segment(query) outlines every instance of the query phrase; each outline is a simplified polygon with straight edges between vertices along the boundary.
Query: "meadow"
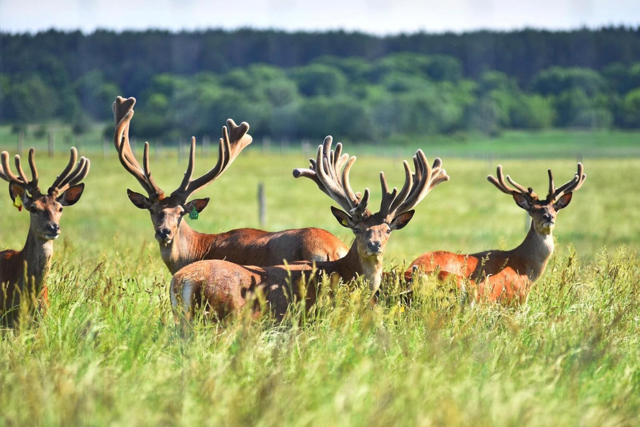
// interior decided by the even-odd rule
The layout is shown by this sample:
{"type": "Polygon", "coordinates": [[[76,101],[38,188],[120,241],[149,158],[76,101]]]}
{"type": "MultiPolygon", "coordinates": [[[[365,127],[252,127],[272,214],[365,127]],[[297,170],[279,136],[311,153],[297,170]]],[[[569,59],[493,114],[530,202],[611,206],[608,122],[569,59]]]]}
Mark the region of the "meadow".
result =
{"type": "MultiPolygon", "coordinates": [[[[126,188],[142,192],[134,178],[124,171],[111,151],[105,159],[99,149],[92,152],[92,166],[81,201],[66,209],[61,222],[62,236],[55,244],[54,262],[49,279],[50,307],[45,315],[37,314],[34,324],[19,331],[5,331],[0,342],[0,425],[182,425],[193,424],[216,425],[637,425],[640,421],[640,269],[637,256],[640,245],[640,159],[632,157],[606,158],[583,156],[588,180],[567,209],[558,214],[555,256],[523,307],[505,308],[490,304],[460,305],[453,295],[429,282],[421,283],[413,304],[406,307],[398,297],[402,284],[389,284],[379,305],[370,309],[365,286],[343,287],[333,299],[322,298],[312,319],[294,313],[283,325],[237,319],[225,325],[197,324],[191,336],[184,338],[174,329],[168,295],[169,273],[161,260],[148,213],[135,208],[126,197],[126,188]]],[[[410,225],[392,235],[385,255],[386,269],[399,268],[425,251],[439,249],[468,252],[515,247],[524,238],[528,224],[524,212],[485,180],[500,162],[492,156],[480,160],[445,157],[442,149],[424,146],[427,156],[441,155],[451,181],[438,187],[420,204],[410,225]]],[[[256,194],[259,181],[266,185],[268,230],[313,226],[325,228],[350,244],[350,232],[339,225],[330,212],[331,201],[307,180],[294,180],[291,169],[309,165],[302,154],[275,155],[250,146],[218,181],[196,194],[212,201],[192,226],[199,231],[218,232],[240,227],[259,227],[256,194]]],[[[404,146],[388,158],[360,152],[358,145],[346,145],[346,151],[359,157],[351,173],[353,189],[372,189],[372,206],[379,205],[379,170],[384,170],[390,185],[403,185],[401,159],[410,157],[413,147],[404,146]]],[[[575,174],[576,156],[540,159],[509,159],[507,154],[500,164],[518,181],[543,193],[547,186],[546,168],[552,168],[559,183],[575,174]]],[[[0,194],[0,249],[22,247],[28,230],[28,215],[13,208],[6,190],[0,194]]],[[[169,193],[179,184],[186,164],[171,152],[152,159],[152,169],[160,186],[169,193]]],[[[49,159],[41,149],[36,159],[45,188],[66,163],[66,154],[49,159]]],[[[216,158],[196,158],[196,172],[206,172],[216,158]]]]}

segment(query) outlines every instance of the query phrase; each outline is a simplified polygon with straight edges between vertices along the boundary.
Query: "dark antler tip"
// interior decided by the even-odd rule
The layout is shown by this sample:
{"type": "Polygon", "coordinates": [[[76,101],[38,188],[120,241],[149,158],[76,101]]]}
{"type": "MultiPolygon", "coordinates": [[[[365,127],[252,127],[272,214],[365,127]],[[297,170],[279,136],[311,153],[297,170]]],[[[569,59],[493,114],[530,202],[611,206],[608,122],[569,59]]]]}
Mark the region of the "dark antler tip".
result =
{"type": "Polygon", "coordinates": [[[294,168],[293,173],[294,178],[297,178],[301,176],[302,174],[302,173],[299,169],[295,169],[294,168]]]}

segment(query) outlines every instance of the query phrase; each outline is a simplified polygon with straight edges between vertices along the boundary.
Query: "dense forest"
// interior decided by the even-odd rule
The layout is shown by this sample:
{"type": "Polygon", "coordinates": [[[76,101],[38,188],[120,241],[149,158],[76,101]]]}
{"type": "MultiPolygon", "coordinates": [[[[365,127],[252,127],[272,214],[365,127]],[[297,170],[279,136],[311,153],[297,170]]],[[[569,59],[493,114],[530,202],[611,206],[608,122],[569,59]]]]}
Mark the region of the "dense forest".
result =
{"type": "Polygon", "coordinates": [[[0,34],[0,123],[10,123],[17,130],[29,123],[45,123],[55,120],[73,123],[75,132],[81,133],[92,121],[110,120],[110,105],[117,94],[139,98],[136,126],[131,130],[142,137],[173,139],[186,134],[215,134],[227,117],[251,122],[254,136],[317,138],[330,132],[343,138],[363,141],[413,135],[477,131],[492,135],[503,129],[586,128],[640,128],[640,29],[618,27],[564,32],[526,30],[511,32],[473,32],[461,34],[417,34],[380,37],[359,33],[334,32],[314,33],[244,30],[171,33],[164,31],[122,32],[99,31],[92,33],[48,31],[36,34],[0,34]]]}

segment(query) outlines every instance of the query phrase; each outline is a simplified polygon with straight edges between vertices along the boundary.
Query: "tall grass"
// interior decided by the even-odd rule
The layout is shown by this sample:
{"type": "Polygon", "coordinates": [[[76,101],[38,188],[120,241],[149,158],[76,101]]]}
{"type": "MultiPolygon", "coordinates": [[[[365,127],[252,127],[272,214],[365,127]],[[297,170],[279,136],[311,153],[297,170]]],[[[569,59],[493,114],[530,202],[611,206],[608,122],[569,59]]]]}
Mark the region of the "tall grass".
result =
{"type": "MultiPolygon", "coordinates": [[[[309,317],[296,310],[282,326],[239,318],[223,324],[196,323],[193,333],[185,338],[175,329],[168,298],[169,275],[160,259],[147,213],[134,208],[126,198],[125,187],[140,191],[114,159],[94,161],[85,194],[78,204],[65,210],[62,220],[63,238],[55,243],[54,264],[49,278],[50,306],[46,314],[37,313],[33,323],[17,331],[4,331],[0,344],[0,424],[7,425],[198,425],[496,425],[638,425],[640,419],[640,265],[638,261],[640,200],[637,160],[595,160],[586,162],[587,181],[558,219],[556,255],[522,307],[504,308],[490,304],[461,304],[455,290],[426,282],[418,284],[411,306],[400,297],[401,285],[388,283],[377,307],[370,307],[365,284],[339,288],[331,298],[325,293],[309,317]]],[[[525,218],[515,204],[484,181],[490,166],[483,162],[445,160],[444,164],[453,179],[430,193],[409,225],[392,236],[386,257],[388,270],[432,248],[468,251],[517,245],[525,236],[525,218]]],[[[307,163],[298,157],[266,158],[248,152],[220,180],[197,195],[213,199],[193,227],[212,232],[243,226],[257,226],[255,191],[258,180],[266,183],[268,203],[268,229],[321,225],[349,242],[350,238],[329,213],[329,201],[310,183],[291,179],[289,170],[307,163]]],[[[553,166],[558,182],[574,174],[574,161],[505,162],[505,170],[526,185],[546,189],[546,168],[553,166]]],[[[400,161],[361,157],[353,168],[353,188],[372,187],[374,204],[379,191],[376,172],[384,169],[390,183],[402,184],[400,161]]],[[[0,247],[20,248],[26,236],[28,216],[15,210],[6,194],[0,194],[0,247]]],[[[168,191],[178,184],[184,167],[172,158],[152,163],[158,182],[168,191]]],[[[65,158],[38,160],[44,186],[60,171],[65,158]]],[[[215,161],[198,161],[198,171],[203,171],[215,161]]]]}

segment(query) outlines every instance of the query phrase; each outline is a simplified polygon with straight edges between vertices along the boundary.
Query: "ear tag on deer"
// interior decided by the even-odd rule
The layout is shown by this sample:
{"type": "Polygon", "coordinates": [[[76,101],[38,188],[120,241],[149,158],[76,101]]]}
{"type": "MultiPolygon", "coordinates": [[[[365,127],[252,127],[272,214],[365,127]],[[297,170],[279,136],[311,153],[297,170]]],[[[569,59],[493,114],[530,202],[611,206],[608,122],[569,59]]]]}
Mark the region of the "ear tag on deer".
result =
{"type": "Polygon", "coordinates": [[[23,208],[23,204],[20,195],[17,195],[14,200],[13,206],[15,207],[21,212],[23,208]]]}
{"type": "Polygon", "coordinates": [[[195,207],[196,206],[194,206],[189,214],[189,218],[192,220],[198,220],[199,216],[199,214],[195,207]]]}
{"type": "Polygon", "coordinates": [[[347,226],[348,226],[347,220],[346,219],[342,219],[341,224],[342,222],[342,225],[346,227],[347,226]]]}

